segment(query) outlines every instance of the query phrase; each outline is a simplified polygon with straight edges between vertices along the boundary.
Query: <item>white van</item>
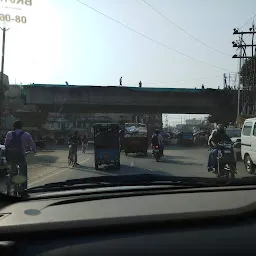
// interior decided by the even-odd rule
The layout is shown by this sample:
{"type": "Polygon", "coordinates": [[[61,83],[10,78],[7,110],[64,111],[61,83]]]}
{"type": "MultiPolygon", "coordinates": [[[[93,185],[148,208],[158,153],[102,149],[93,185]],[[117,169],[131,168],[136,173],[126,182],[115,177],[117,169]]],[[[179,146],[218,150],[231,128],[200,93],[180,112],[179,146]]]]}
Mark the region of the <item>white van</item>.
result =
{"type": "Polygon", "coordinates": [[[241,139],[241,155],[243,160],[245,164],[246,169],[248,173],[252,174],[255,172],[256,168],[256,118],[250,118],[245,120],[242,130],[241,139]]]}

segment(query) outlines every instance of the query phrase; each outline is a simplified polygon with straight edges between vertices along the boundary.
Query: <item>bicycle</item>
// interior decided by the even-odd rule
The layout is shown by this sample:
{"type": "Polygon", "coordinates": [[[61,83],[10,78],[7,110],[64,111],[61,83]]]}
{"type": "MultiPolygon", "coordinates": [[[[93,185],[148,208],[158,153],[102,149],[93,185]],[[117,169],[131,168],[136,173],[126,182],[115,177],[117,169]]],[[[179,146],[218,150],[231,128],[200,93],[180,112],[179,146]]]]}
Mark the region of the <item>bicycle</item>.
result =
{"type": "MultiPolygon", "coordinates": [[[[22,175],[20,175],[20,165],[14,162],[10,162],[9,164],[8,162],[9,167],[7,170],[7,171],[6,192],[8,196],[12,194],[13,192],[13,196],[24,196],[25,194],[25,190],[23,185],[26,181],[26,177],[22,175]]],[[[33,152],[26,152],[25,155],[32,153],[33,152]]]]}
{"type": "Polygon", "coordinates": [[[76,163],[75,159],[75,155],[71,150],[70,155],[68,160],[68,164],[71,165],[71,163],[73,167],[74,167],[76,163]]]}

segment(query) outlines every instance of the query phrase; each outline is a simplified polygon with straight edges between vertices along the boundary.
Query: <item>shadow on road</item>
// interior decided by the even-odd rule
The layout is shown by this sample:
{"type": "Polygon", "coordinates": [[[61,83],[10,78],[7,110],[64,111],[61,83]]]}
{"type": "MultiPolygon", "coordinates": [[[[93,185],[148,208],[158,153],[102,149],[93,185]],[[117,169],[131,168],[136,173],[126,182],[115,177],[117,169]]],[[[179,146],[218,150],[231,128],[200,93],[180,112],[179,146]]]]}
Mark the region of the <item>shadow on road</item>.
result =
{"type": "Polygon", "coordinates": [[[28,165],[39,164],[49,165],[56,162],[59,157],[58,157],[51,155],[34,155],[36,156],[28,157],[27,158],[28,165]]]}
{"type": "Polygon", "coordinates": [[[164,175],[173,176],[168,172],[156,170],[152,170],[144,168],[132,167],[128,165],[123,165],[122,163],[120,170],[115,169],[115,167],[110,165],[108,166],[101,166],[99,170],[95,170],[95,168],[93,167],[81,165],[78,167],[74,167],[74,169],[82,171],[91,172],[95,172],[99,174],[106,175],[126,175],[145,174],[151,174],[164,175]]]}
{"type": "Polygon", "coordinates": [[[81,151],[81,154],[86,155],[91,155],[95,153],[92,151],[91,152],[87,152],[83,153],[81,151]]]}
{"type": "MultiPolygon", "coordinates": [[[[169,157],[165,157],[161,159],[160,158],[160,162],[166,164],[172,164],[186,166],[204,166],[204,164],[203,163],[199,163],[186,161],[181,161],[177,160],[176,156],[171,157],[167,156],[169,157]]],[[[189,159],[185,157],[183,158],[181,157],[181,159],[187,159],[189,159]]]]}
{"type": "Polygon", "coordinates": [[[184,166],[199,166],[203,167],[201,166],[206,166],[206,164],[202,164],[190,162],[185,162],[176,160],[168,159],[164,159],[166,160],[162,160],[161,163],[166,164],[174,164],[184,166]]]}
{"type": "MultiPolygon", "coordinates": [[[[169,155],[165,156],[163,157],[165,158],[161,158],[160,162],[171,163],[180,162],[176,160],[178,159],[189,160],[195,159],[195,158],[188,156],[169,155]]],[[[154,157],[151,153],[150,151],[147,156],[145,156],[142,154],[138,154],[132,153],[134,154],[128,154],[128,156],[127,157],[140,159],[154,159],[154,157]]]]}
{"type": "Polygon", "coordinates": [[[38,149],[38,152],[43,153],[47,152],[45,153],[51,153],[57,151],[53,149],[38,149]]]}
{"type": "Polygon", "coordinates": [[[183,160],[191,159],[195,159],[195,158],[188,156],[181,156],[174,155],[170,156],[167,156],[168,158],[176,160],[177,159],[185,159],[183,160]]]}

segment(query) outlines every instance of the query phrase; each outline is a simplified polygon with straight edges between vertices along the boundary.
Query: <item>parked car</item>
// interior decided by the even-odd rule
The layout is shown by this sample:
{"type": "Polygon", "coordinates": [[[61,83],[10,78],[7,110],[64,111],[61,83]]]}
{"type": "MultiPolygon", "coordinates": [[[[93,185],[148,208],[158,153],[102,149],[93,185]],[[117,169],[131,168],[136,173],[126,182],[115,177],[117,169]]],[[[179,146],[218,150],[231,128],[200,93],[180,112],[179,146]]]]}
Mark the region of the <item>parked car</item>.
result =
{"type": "Polygon", "coordinates": [[[46,145],[45,140],[41,139],[42,140],[34,140],[34,142],[37,148],[44,149],[45,147],[45,143],[46,145]]]}
{"type": "Polygon", "coordinates": [[[246,170],[249,174],[253,174],[255,172],[256,168],[255,166],[256,162],[256,118],[248,118],[250,119],[246,119],[243,125],[241,136],[241,153],[242,159],[244,162],[246,170]]]}

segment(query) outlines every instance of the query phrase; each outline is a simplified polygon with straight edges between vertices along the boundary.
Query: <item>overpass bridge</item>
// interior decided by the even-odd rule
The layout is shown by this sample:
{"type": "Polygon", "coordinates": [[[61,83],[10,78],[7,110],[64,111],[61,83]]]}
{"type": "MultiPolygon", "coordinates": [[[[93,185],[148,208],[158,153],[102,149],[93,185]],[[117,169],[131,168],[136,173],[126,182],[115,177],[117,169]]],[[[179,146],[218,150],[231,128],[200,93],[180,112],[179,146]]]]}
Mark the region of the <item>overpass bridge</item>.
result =
{"type": "Polygon", "coordinates": [[[103,86],[70,86],[56,85],[34,84],[24,86],[23,93],[27,105],[35,105],[40,109],[46,111],[57,111],[61,108],[63,112],[68,113],[105,112],[114,113],[118,112],[137,113],[173,113],[196,114],[210,114],[217,111],[222,111],[222,108],[236,110],[237,106],[237,91],[231,90],[199,89],[165,88],[151,88],[103,86]]]}

